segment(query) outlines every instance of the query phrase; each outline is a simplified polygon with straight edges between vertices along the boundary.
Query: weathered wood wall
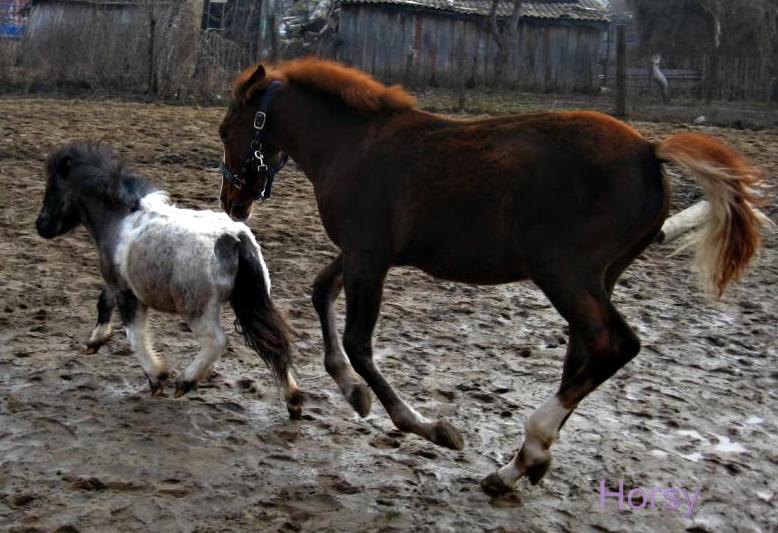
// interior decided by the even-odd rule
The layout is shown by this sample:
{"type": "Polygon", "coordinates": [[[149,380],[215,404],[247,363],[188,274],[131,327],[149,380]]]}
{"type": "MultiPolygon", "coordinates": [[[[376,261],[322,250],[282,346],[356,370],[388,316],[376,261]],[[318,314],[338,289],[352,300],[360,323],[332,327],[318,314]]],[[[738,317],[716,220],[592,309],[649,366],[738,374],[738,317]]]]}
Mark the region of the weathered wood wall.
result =
{"type": "MultiPolygon", "coordinates": [[[[337,59],[367,71],[383,81],[400,81],[410,85],[457,87],[461,76],[465,76],[469,85],[490,86],[495,83],[494,70],[497,47],[488,29],[486,17],[401,9],[390,6],[344,5],[341,12],[339,29],[340,45],[337,52],[337,59]],[[457,50],[465,49],[465,57],[461,58],[457,50]]],[[[508,83],[523,89],[548,92],[588,92],[596,89],[595,83],[598,72],[598,54],[604,28],[596,24],[566,23],[562,21],[541,22],[527,18],[522,24],[510,53],[505,70],[508,83]]]]}
{"type": "Polygon", "coordinates": [[[97,89],[120,90],[130,92],[148,92],[164,96],[179,93],[192,75],[193,62],[198,44],[200,18],[195,18],[193,10],[184,0],[168,0],[145,4],[92,4],[48,2],[35,5],[31,12],[22,50],[23,64],[33,78],[44,79],[47,84],[74,83],[97,89]]]}

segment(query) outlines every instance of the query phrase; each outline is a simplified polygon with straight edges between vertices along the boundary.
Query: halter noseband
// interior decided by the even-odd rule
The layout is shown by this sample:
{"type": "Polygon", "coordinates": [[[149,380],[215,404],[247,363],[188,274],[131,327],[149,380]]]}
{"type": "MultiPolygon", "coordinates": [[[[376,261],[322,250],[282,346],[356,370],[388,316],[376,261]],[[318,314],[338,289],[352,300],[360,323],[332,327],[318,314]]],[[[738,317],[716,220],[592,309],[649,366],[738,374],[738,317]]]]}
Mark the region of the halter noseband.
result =
{"type": "Polygon", "coordinates": [[[281,81],[273,80],[265,92],[255,116],[253,126],[255,131],[253,139],[250,144],[249,152],[241,167],[240,173],[234,175],[228,168],[223,160],[220,165],[221,171],[224,178],[229,184],[239,190],[246,190],[251,196],[251,202],[258,200],[262,201],[270,197],[273,181],[276,175],[286,164],[288,160],[288,154],[284,152],[279,162],[269,167],[265,162],[265,158],[262,152],[262,139],[267,119],[267,110],[274,94],[282,85],[281,81]],[[265,180],[262,189],[246,189],[246,179],[242,177],[252,165],[256,165],[257,171],[260,177],[264,176],[265,180]]]}

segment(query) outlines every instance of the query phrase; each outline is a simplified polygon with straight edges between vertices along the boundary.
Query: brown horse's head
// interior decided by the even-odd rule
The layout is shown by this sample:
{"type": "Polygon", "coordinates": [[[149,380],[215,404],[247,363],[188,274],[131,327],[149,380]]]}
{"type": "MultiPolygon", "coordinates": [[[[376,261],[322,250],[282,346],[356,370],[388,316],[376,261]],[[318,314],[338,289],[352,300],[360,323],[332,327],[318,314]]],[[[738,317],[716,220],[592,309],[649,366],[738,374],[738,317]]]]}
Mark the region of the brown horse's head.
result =
{"type": "Polygon", "coordinates": [[[219,128],[224,152],[222,163],[223,182],[220,197],[221,207],[235,220],[245,220],[251,215],[253,201],[265,199],[269,194],[273,176],[285,162],[286,157],[275,140],[272,121],[267,116],[272,94],[280,87],[280,81],[270,76],[262,65],[256,65],[245,70],[236,81],[232,102],[219,128]]]}

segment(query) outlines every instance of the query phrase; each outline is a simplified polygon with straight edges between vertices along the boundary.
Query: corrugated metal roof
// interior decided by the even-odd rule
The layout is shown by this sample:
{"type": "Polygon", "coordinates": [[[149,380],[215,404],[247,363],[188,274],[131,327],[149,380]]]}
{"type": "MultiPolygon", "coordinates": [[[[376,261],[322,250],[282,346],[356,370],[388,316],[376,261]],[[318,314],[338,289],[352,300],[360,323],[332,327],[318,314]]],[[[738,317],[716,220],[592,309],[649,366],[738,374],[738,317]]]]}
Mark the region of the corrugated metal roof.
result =
{"type": "MultiPolygon", "coordinates": [[[[601,0],[537,0],[530,2],[523,2],[521,16],[530,18],[543,19],[560,19],[586,21],[605,22],[610,20],[609,10],[601,0]]],[[[413,8],[428,9],[475,15],[488,16],[491,6],[491,0],[342,0],[341,4],[389,4],[413,8]]],[[[499,3],[497,11],[499,16],[510,16],[513,11],[513,2],[503,0],[499,3]]]]}

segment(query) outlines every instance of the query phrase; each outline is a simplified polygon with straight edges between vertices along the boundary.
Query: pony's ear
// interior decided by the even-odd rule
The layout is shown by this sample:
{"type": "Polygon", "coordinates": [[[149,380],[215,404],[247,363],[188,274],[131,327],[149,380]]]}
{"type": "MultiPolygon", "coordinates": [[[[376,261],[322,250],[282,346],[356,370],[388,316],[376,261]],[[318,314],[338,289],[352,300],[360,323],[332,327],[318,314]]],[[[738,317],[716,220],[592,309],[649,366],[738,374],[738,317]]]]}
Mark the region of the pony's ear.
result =
{"type": "Polygon", "coordinates": [[[68,177],[72,169],[73,165],[73,158],[68,155],[63,155],[56,163],[55,169],[55,173],[63,177],[68,177]]]}

